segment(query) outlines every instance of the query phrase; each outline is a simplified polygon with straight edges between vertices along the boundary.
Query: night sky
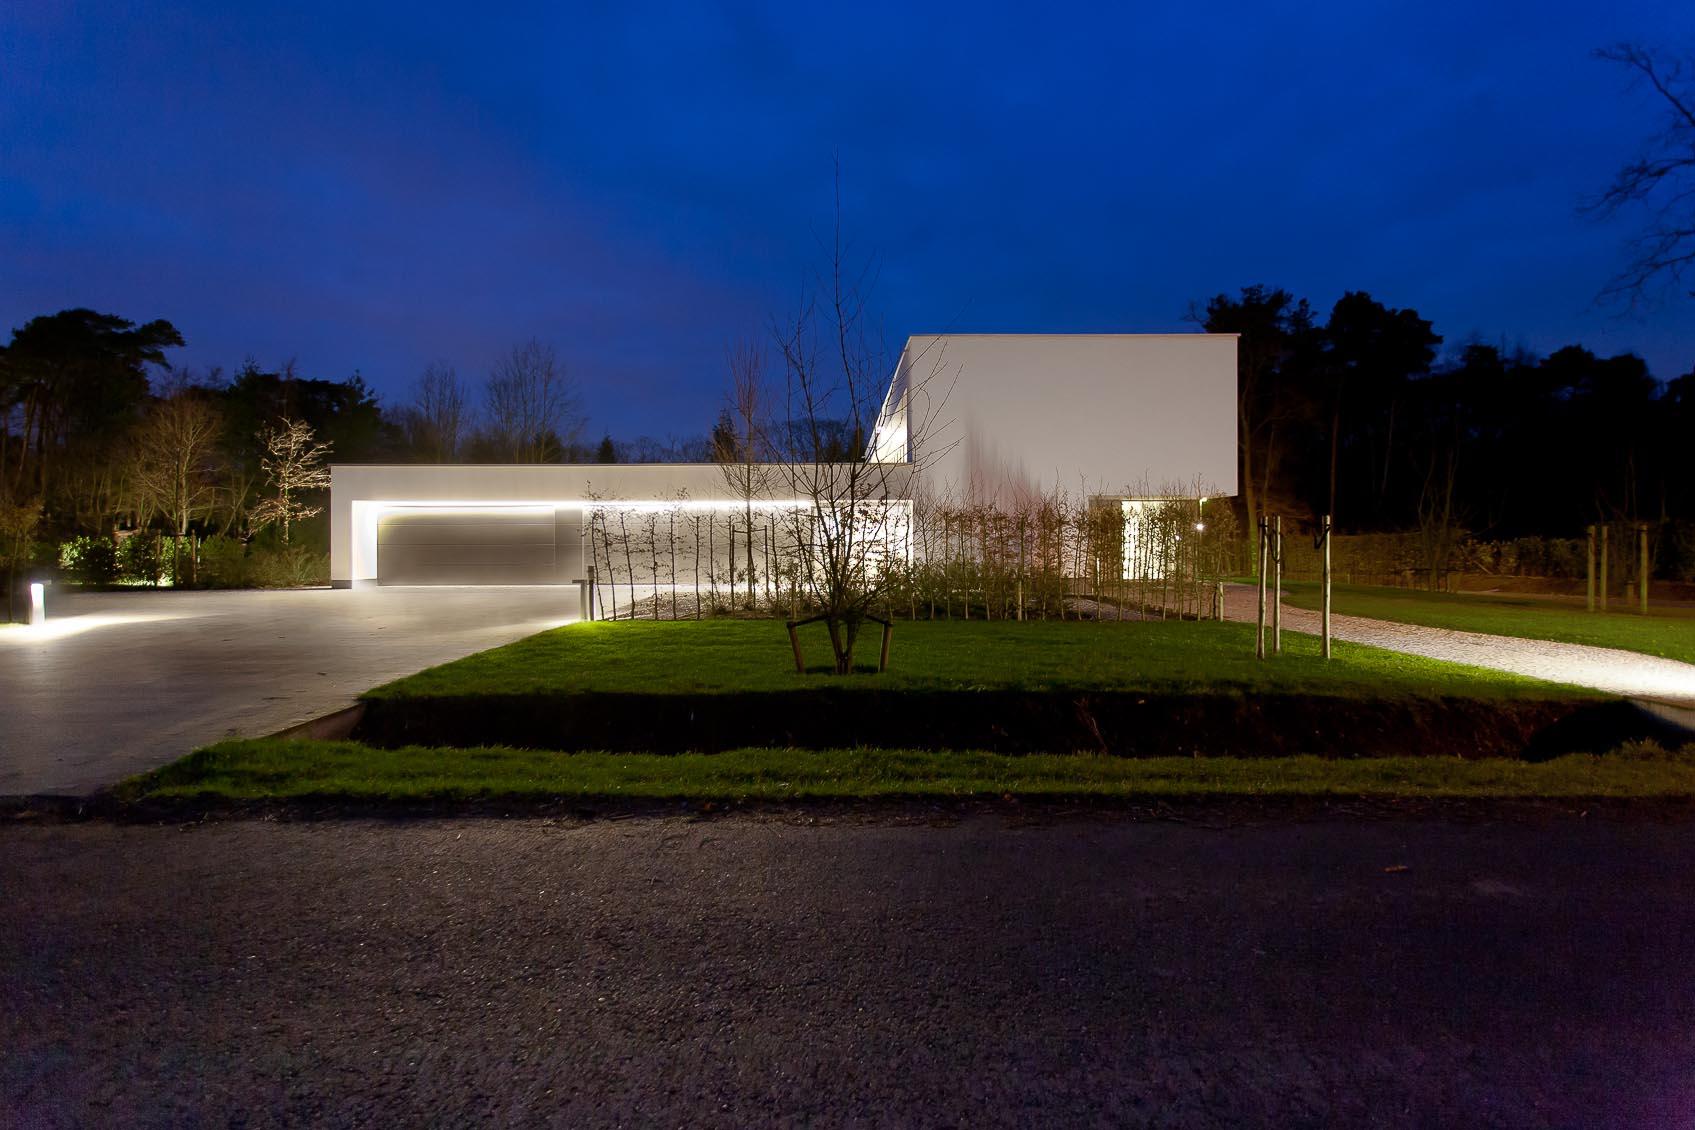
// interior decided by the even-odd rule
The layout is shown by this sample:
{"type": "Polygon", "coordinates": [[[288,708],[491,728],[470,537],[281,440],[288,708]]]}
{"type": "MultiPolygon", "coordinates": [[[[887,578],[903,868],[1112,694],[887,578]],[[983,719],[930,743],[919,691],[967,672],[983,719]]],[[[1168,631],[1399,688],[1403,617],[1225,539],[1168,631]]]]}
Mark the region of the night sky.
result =
{"type": "Polygon", "coordinates": [[[198,367],[297,361],[308,376],[364,375],[388,400],[402,400],[423,365],[440,358],[477,380],[502,348],[534,335],[555,345],[584,385],[593,433],[704,433],[722,400],[724,347],[793,308],[831,223],[833,162],[840,159],[845,223],[859,253],[881,263],[875,303],[889,348],[923,331],[1164,331],[1184,328],[1189,302],[1258,281],[1290,287],[1324,310],[1347,288],[1419,309],[1454,346],[1475,339],[1546,350],[1577,340],[1601,352],[1639,351],[1663,379],[1695,367],[1695,302],[1674,297],[1644,314],[1594,306],[1634,222],[1597,223],[1576,213],[1656,127],[1660,106],[1590,50],[1622,39],[1686,50],[1695,45],[1695,7],[1687,3],[1126,5],[1114,16],[1055,5],[934,9],[858,4],[804,15],[793,3],[731,16],[664,8],[407,4],[379,13],[355,4],[72,5],[29,0],[0,7],[0,330],[69,305],[175,322],[190,342],[180,361],[198,367]]]}

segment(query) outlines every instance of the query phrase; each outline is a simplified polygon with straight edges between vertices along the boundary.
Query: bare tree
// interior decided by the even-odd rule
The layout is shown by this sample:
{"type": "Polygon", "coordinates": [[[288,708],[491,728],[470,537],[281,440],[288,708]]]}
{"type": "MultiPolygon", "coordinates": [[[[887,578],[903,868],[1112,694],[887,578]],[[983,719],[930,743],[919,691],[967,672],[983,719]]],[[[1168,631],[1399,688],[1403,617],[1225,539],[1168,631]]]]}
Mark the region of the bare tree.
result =
{"type": "Polygon", "coordinates": [[[516,463],[537,463],[555,461],[578,442],[585,422],[578,389],[552,348],[534,339],[513,349],[496,363],[488,377],[487,402],[489,425],[496,443],[516,463]]]}
{"type": "Polygon", "coordinates": [[[1695,265],[1695,56],[1679,58],[1631,44],[1621,44],[1597,51],[1595,57],[1626,66],[1664,102],[1664,127],[1647,142],[1639,156],[1618,172],[1609,188],[1584,210],[1605,218],[1640,205],[1650,216],[1643,230],[1630,242],[1630,261],[1603,290],[1602,297],[1640,302],[1658,280],[1680,288],[1695,265]]]}
{"type": "Polygon", "coordinates": [[[261,468],[273,493],[261,501],[252,512],[255,530],[274,523],[280,524],[283,543],[288,545],[292,523],[320,513],[323,507],[309,504],[301,498],[306,492],[328,488],[331,474],[324,461],[331,448],[330,444],[316,442],[312,428],[305,421],[285,418],[278,425],[261,433],[267,452],[261,461],[261,468]]]}
{"type": "MultiPolygon", "coordinates": [[[[753,534],[755,501],[769,492],[771,470],[761,462],[771,455],[767,434],[770,397],[764,374],[765,354],[751,342],[741,342],[727,349],[727,361],[731,382],[725,412],[713,437],[713,458],[721,464],[727,487],[742,504],[744,519],[745,574],[748,580],[748,607],[754,604],[755,551],[753,534]]],[[[730,525],[731,599],[735,601],[735,528],[730,525]]]]}
{"type": "MultiPolygon", "coordinates": [[[[191,522],[212,512],[220,500],[214,462],[223,427],[221,412],[200,390],[182,387],[152,405],[136,433],[129,469],[129,482],[138,514],[146,518],[158,515],[166,521],[176,539],[175,551],[179,556],[191,522]]],[[[173,570],[179,584],[181,570],[173,570]]]]}
{"type": "Polygon", "coordinates": [[[432,363],[425,368],[414,388],[412,404],[404,411],[403,419],[409,445],[415,453],[430,462],[444,463],[453,461],[458,453],[467,421],[464,390],[453,366],[432,363]]]}
{"type": "Polygon", "coordinates": [[[785,370],[783,426],[767,432],[774,479],[803,505],[788,512],[788,542],[792,546],[794,582],[828,627],[836,674],[850,673],[857,636],[865,621],[887,605],[894,578],[910,551],[910,486],[923,463],[938,455],[939,410],[946,402],[925,392],[935,371],[919,381],[903,368],[890,388],[887,357],[871,345],[865,314],[871,266],[847,277],[838,185],[836,215],[827,273],[813,297],[804,297],[798,315],[775,331],[785,370]],[[843,422],[855,450],[846,458],[825,458],[838,451],[843,422]]]}

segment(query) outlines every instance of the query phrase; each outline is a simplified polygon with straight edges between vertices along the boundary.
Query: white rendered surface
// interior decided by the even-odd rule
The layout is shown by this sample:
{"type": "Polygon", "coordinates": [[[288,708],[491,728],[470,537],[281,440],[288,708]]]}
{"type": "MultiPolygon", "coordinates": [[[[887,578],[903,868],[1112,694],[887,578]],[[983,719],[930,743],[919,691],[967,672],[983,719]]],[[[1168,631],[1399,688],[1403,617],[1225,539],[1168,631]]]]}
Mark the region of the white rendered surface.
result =
{"type": "MultiPolygon", "coordinates": [[[[912,337],[903,351],[869,447],[879,462],[915,461],[923,481],[905,480],[900,490],[1011,506],[1032,495],[1066,491],[1076,496],[1153,497],[1227,496],[1236,493],[1236,336],[1207,334],[1057,335],[933,335],[912,337]]],[[[448,507],[490,509],[547,504],[563,511],[613,504],[733,508],[743,505],[722,464],[498,465],[338,465],[331,467],[331,577],[336,584],[360,584],[376,578],[377,530],[380,516],[399,508],[448,507]]],[[[771,468],[761,507],[805,505],[782,488],[784,473],[771,468]]]]}
{"type": "MultiPolygon", "coordinates": [[[[334,584],[372,582],[377,576],[377,533],[380,516],[401,509],[438,508],[494,510],[542,505],[564,510],[585,510],[600,506],[674,506],[737,510],[744,506],[728,476],[737,465],[711,464],[635,464],[413,465],[339,464],[331,466],[331,577],[334,584]]],[[[809,505],[804,498],[782,496],[783,471],[771,469],[767,498],[755,502],[755,510],[809,505]]]]}
{"type": "MultiPolygon", "coordinates": [[[[1075,494],[1129,497],[1234,496],[1237,485],[1236,388],[1237,336],[1197,334],[920,335],[910,338],[899,362],[891,404],[909,403],[909,424],[927,492],[1007,505],[1024,496],[1063,490],[1075,494]]],[[[884,445],[899,423],[879,427],[873,445],[884,445]]]]}

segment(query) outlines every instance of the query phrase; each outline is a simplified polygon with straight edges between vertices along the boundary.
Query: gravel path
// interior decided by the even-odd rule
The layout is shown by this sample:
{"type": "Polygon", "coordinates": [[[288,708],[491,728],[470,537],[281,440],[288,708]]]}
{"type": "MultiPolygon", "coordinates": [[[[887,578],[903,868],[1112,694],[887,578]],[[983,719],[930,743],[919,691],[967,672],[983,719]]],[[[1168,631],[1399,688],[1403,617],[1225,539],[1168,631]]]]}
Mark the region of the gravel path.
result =
{"type": "MultiPolygon", "coordinates": [[[[1587,687],[1630,698],[1650,700],[1672,707],[1676,711],[1695,710],[1695,665],[1628,651],[1562,642],[1523,639],[1332,614],[1333,638],[1422,656],[1587,687]]],[[[1229,585],[1226,592],[1226,618],[1253,623],[1257,614],[1257,589],[1250,585],[1229,585]]],[[[1320,631],[1320,612],[1283,606],[1283,629],[1317,635],[1320,631]]]]}
{"type": "Polygon", "coordinates": [[[915,810],[902,822],[791,818],[247,822],[180,827],[0,825],[0,1126],[688,1125],[1689,1126],[1695,1107],[1695,842],[1685,822],[1545,816],[1508,821],[1277,822],[1223,829],[1089,816],[1018,825],[992,813],[937,827],[938,810],[915,810]]]}

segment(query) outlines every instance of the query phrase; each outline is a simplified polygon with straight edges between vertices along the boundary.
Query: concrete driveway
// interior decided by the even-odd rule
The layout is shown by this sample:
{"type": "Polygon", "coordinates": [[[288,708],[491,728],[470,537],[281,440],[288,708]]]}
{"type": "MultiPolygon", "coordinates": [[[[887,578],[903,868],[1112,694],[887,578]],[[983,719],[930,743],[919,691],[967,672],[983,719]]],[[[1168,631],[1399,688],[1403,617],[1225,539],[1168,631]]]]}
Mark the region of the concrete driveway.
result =
{"type": "Polygon", "coordinates": [[[356,695],[380,683],[575,619],[577,591],[574,587],[439,588],[286,591],[50,593],[45,628],[0,627],[0,795],[87,793],[180,756],[198,745],[232,735],[261,736],[349,705],[356,695]]]}

